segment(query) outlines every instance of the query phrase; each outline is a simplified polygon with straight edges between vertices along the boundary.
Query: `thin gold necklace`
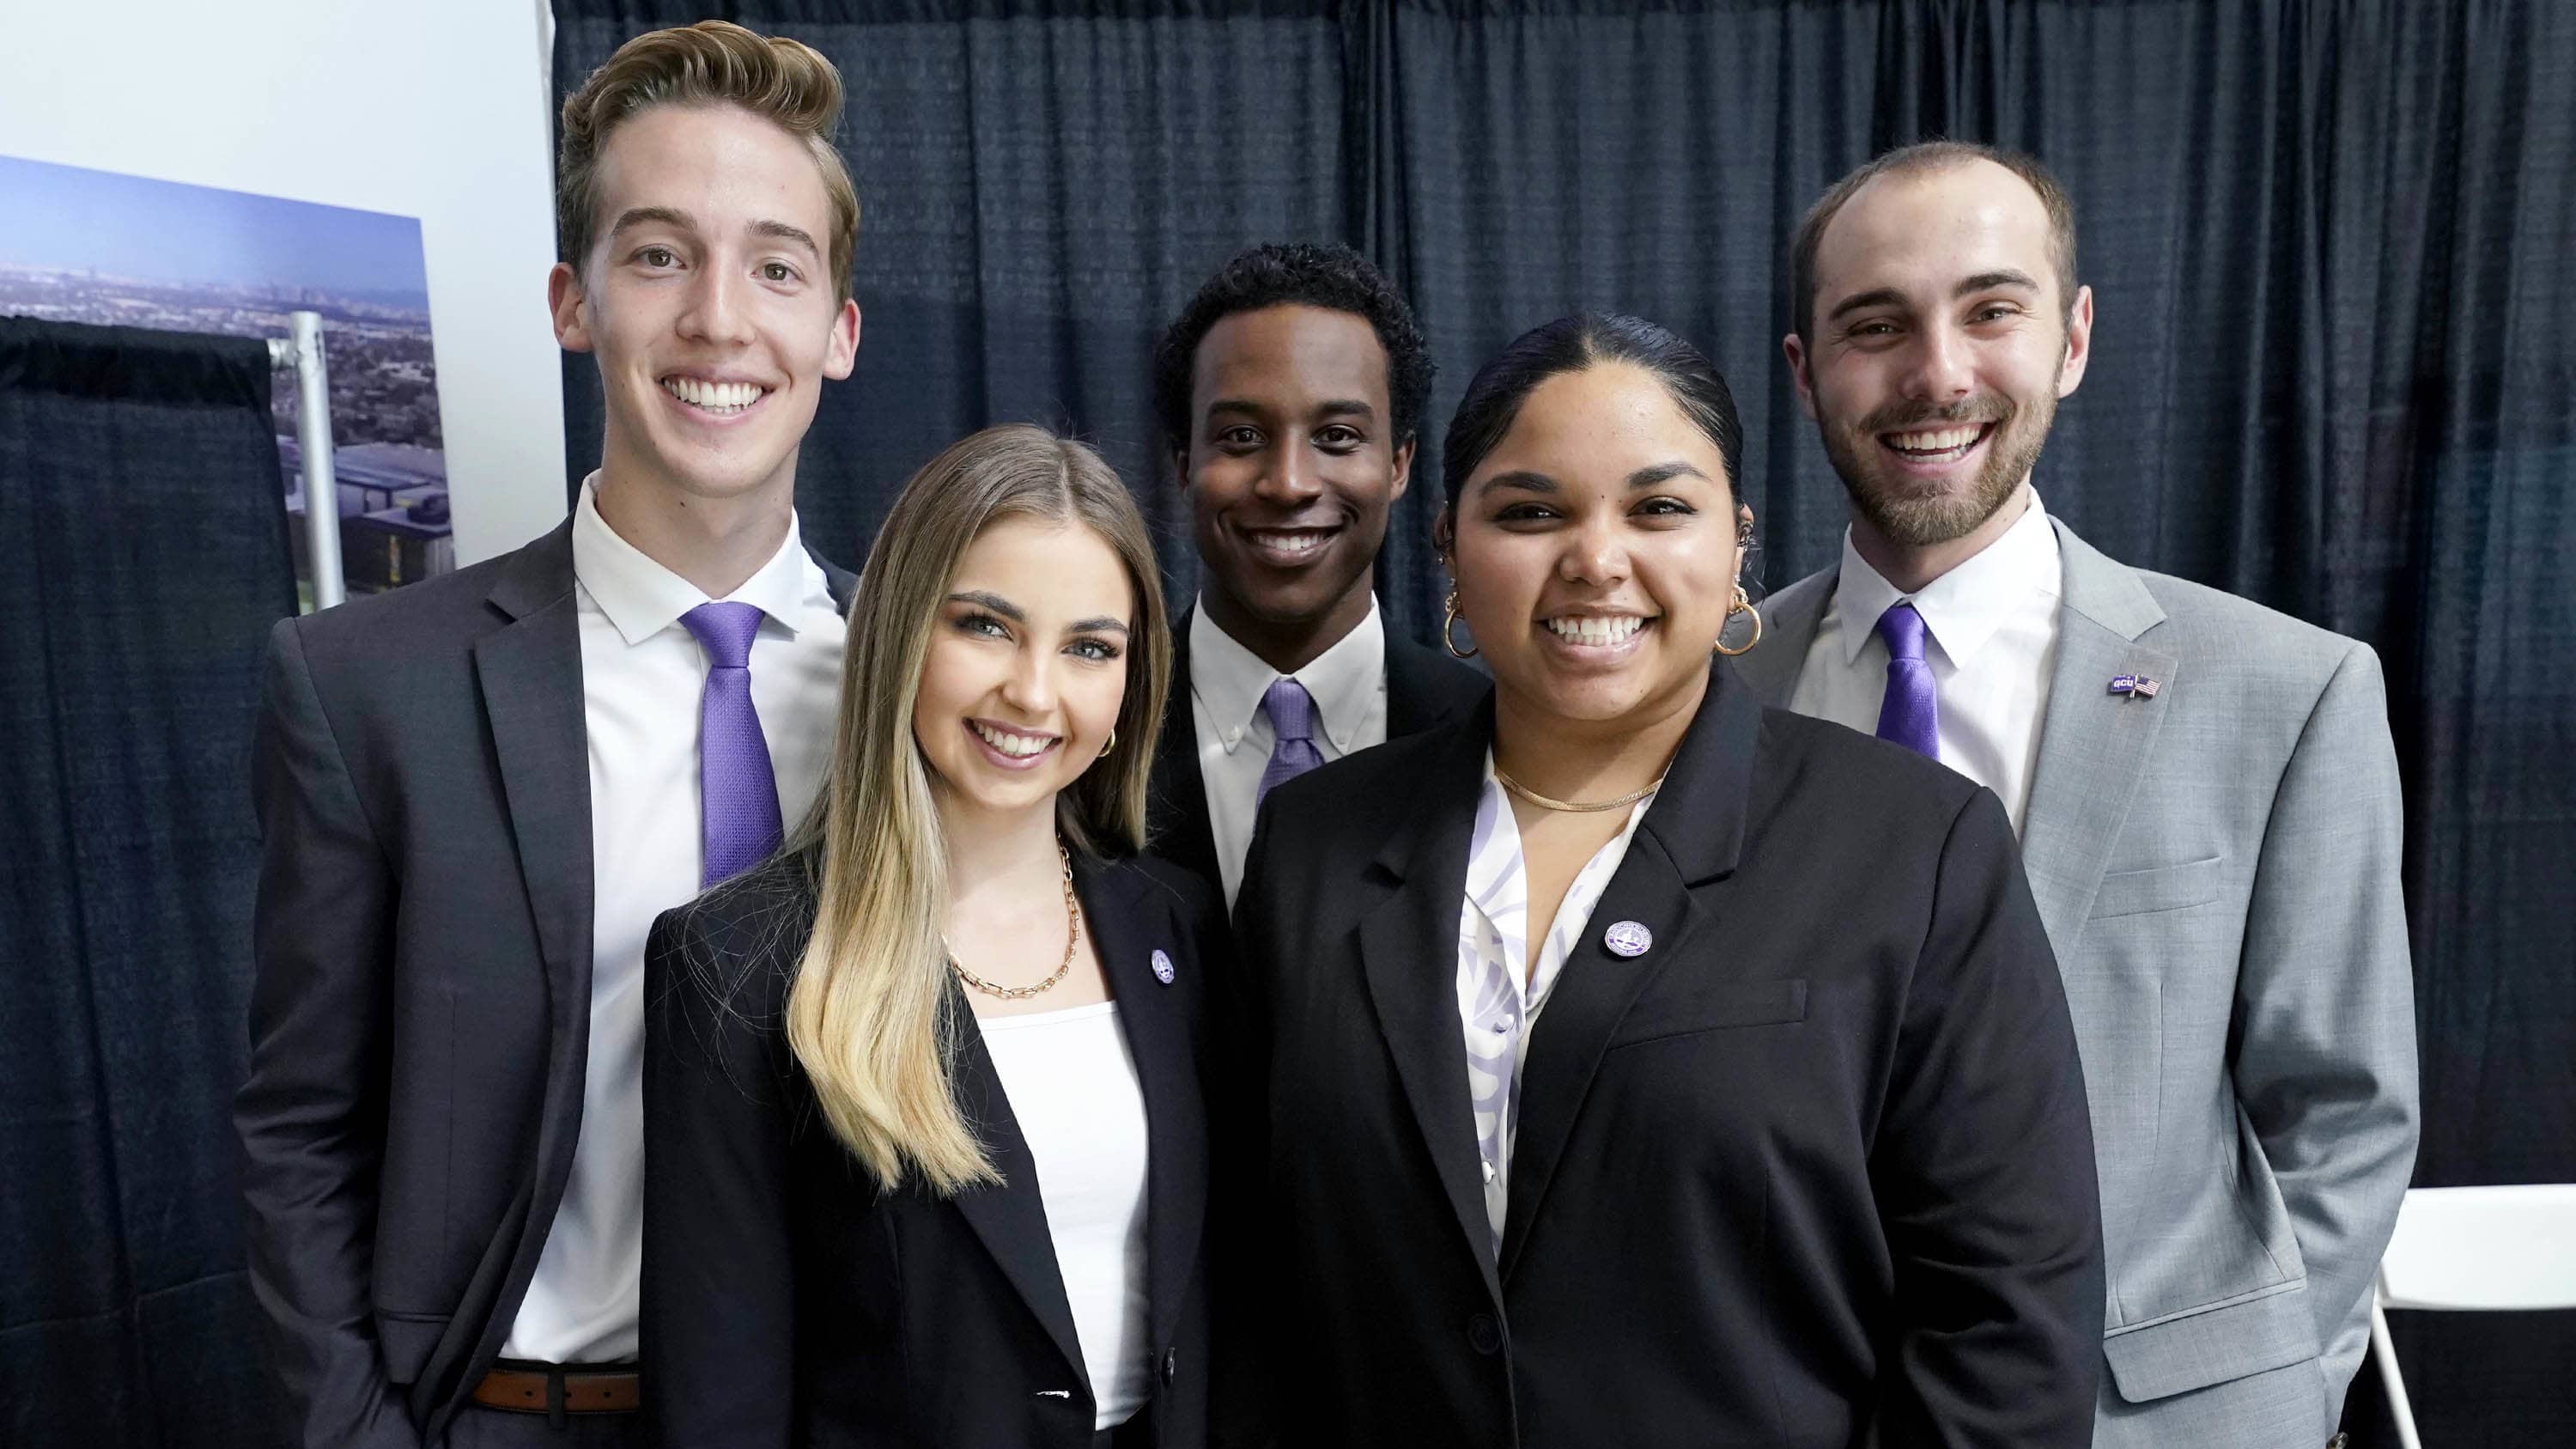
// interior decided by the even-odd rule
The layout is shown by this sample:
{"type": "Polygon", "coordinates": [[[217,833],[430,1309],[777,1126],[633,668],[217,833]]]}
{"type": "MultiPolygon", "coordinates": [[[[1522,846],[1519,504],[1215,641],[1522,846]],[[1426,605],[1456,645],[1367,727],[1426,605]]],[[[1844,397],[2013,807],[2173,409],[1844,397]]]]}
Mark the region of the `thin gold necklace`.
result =
{"type": "Polygon", "coordinates": [[[1537,793],[1513,779],[1496,766],[1495,776],[1510,792],[1544,809],[1570,813],[1596,813],[1632,805],[1655,792],[1663,782],[1660,778],[1642,789],[1611,799],[1600,801],[1562,801],[1537,793]]]}
{"type": "Polygon", "coordinates": [[[949,955],[949,964],[956,975],[967,986],[997,998],[1017,1000],[1036,996],[1053,988],[1065,978],[1073,961],[1079,938],[1079,912],[1068,851],[1060,838],[1058,844],[1062,867],[1063,890],[1068,920],[1068,940],[1063,960],[1053,974],[1039,983],[1018,987],[1006,987],[993,984],[974,974],[957,961],[952,950],[949,955]]]}

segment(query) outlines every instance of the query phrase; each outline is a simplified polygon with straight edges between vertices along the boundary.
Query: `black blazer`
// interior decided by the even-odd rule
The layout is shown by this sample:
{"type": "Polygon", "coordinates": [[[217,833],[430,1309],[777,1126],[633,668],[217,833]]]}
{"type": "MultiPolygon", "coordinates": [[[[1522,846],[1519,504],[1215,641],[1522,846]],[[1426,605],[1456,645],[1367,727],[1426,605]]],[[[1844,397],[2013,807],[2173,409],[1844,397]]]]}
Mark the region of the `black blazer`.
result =
{"type": "MultiPolygon", "coordinates": [[[[1209,818],[1204,778],[1199,766],[1188,648],[1193,609],[1186,609],[1173,621],[1173,673],[1150,779],[1148,827],[1152,850],[1159,856],[1196,873],[1213,884],[1222,880],[1209,818]]],[[[1389,628],[1386,634],[1385,672],[1388,696],[1387,736],[1390,741],[1426,731],[1464,715],[1492,688],[1488,677],[1441,652],[1415,643],[1389,628]]]]}
{"type": "Polygon", "coordinates": [[[2086,1101],[2063,991],[1998,801],[1954,772],[1841,727],[1766,708],[1719,662],[1707,698],[1536,1025],[1523,1070],[1506,1228],[1497,1262],[1484,1209],[1454,982],[1467,853],[1492,713],[1312,771],[1268,797],[1237,909],[1248,1119],[1222,1128],[1255,1144],[1257,1162],[1218,1207],[1253,1253],[1229,1262],[1274,1333],[1245,1352],[1272,1366],[1288,1443],[1586,1449],[1602,1446],[2089,1445],[2098,1374],[2103,1267],[2086,1101]],[[1620,921],[1646,926],[1652,947],[1626,960],[1601,945],[1620,921]]]}
{"type": "MultiPolygon", "coordinates": [[[[650,935],[644,1104],[648,1163],[642,1297],[646,1408],[660,1445],[739,1449],[810,1444],[918,1449],[1089,1449],[1096,1410],[1029,1152],[961,990],[957,994],[957,1094],[1005,1182],[941,1199],[915,1181],[885,1193],[831,1133],[784,1038],[784,1001],[816,910],[808,857],[774,862],[661,917],[650,935]]],[[[1212,889],[1157,860],[1110,861],[1076,860],[1076,885],[1137,1069],[1149,1121],[1148,1326],[1153,1395],[1142,1410],[1161,1449],[1196,1449],[1207,1439],[1210,1295],[1202,1265],[1209,1154],[1200,1069],[1209,978],[1228,969],[1223,914],[1212,889]],[[1158,950],[1174,964],[1168,985],[1154,971],[1158,950]]]]}
{"type": "MultiPolygon", "coordinates": [[[[433,1442],[505,1341],[561,1199],[581,1121],[591,992],[593,888],[586,729],[570,524],[498,559],[277,625],[270,639],[253,766],[253,796],[263,830],[247,1081],[237,1098],[251,1283],[267,1317],[288,1415],[270,1442],[339,1448],[433,1442]]],[[[854,577],[823,564],[836,600],[846,609],[854,577]]]]}

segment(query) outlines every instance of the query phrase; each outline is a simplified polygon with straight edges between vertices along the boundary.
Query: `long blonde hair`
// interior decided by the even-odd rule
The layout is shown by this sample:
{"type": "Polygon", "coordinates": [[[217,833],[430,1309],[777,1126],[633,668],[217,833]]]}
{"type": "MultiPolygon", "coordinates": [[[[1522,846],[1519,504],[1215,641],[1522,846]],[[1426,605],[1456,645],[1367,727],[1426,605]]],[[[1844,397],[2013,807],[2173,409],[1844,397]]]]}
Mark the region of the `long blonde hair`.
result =
{"type": "Polygon", "coordinates": [[[1126,688],[1111,750],[1057,796],[1057,825],[1072,848],[1095,854],[1135,851],[1143,843],[1147,781],[1171,673],[1172,643],[1148,532],[1124,483],[1093,449],[1033,425],[987,428],[949,447],[908,481],[870,550],[849,616],[840,713],[826,782],[790,848],[820,846],[817,916],[787,1000],[788,1041],[834,1133],[888,1190],[914,1171],[943,1196],[999,1176],[955,1100],[949,1070],[957,1028],[942,936],[948,903],[946,853],[929,767],[914,737],[913,715],[933,627],[962,555],[987,526],[1009,517],[1035,517],[1082,524],[1111,546],[1128,572],[1137,612],[1128,641],[1126,688]]]}

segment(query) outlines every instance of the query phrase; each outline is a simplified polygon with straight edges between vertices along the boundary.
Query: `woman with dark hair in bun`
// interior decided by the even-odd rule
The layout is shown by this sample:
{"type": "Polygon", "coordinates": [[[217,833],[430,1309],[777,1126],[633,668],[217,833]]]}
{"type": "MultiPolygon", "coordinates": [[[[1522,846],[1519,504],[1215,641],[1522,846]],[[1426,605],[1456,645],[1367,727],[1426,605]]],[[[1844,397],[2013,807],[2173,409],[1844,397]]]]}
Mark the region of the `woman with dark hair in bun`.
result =
{"type": "Polygon", "coordinates": [[[1738,580],[1752,519],[1739,498],[1740,426],[1724,382],[1695,347],[1641,319],[1584,314],[1524,334],[1477,374],[1447,434],[1438,543],[1451,575],[1450,648],[1484,658],[1496,691],[1469,720],[1330,764],[1274,791],[1260,816],[1240,899],[1238,1168],[1227,1196],[1239,1319],[1219,1393],[1298,1444],[1647,1449],[1665,1445],[2086,1445],[2100,1362],[2103,1265],[2084,1087],[2062,989],[1999,802],[1983,788],[1903,749],[1758,704],[1723,659],[1759,644],[1759,621],[1738,580]]]}

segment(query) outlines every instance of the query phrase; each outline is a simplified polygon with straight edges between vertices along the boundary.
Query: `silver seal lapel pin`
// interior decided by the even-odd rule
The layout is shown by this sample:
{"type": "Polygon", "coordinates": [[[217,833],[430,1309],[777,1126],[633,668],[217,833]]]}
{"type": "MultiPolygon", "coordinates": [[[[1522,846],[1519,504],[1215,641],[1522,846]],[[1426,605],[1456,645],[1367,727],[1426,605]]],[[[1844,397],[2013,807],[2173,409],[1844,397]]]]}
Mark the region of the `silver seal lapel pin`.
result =
{"type": "Polygon", "coordinates": [[[1157,948],[1151,953],[1151,971],[1160,984],[1170,986],[1175,980],[1175,967],[1170,957],[1164,950],[1157,948]]]}
{"type": "Polygon", "coordinates": [[[1603,940],[1605,948],[1614,955],[1624,958],[1634,958],[1643,954],[1651,948],[1654,940],[1651,931],[1641,923],[1633,920],[1622,920],[1611,925],[1604,934],[1603,940]]]}

